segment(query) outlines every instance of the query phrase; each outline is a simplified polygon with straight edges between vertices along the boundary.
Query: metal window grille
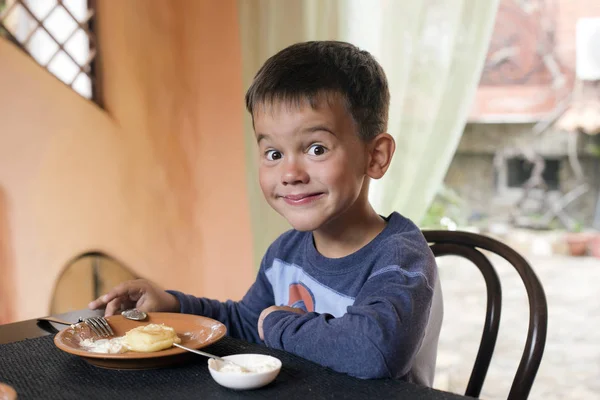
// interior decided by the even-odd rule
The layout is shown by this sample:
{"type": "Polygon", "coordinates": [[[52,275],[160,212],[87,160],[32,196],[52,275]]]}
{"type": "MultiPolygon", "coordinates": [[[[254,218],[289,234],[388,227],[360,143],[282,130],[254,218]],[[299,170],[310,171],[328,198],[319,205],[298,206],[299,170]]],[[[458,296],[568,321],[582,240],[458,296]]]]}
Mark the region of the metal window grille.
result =
{"type": "Polygon", "coordinates": [[[84,97],[98,102],[97,90],[94,64],[97,52],[96,37],[94,32],[95,12],[93,1],[81,0],[0,0],[0,36],[10,41],[27,53],[45,68],[68,86],[84,97]]]}

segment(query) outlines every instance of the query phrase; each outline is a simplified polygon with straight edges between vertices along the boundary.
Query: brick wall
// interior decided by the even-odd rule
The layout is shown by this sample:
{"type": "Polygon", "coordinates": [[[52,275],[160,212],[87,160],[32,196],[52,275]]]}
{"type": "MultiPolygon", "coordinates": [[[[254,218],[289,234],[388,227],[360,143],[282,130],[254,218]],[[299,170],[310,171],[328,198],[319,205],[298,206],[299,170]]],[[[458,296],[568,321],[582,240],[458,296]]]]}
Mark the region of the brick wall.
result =
{"type": "Polygon", "coordinates": [[[470,115],[470,122],[505,122],[509,121],[530,122],[543,117],[552,111],[572,90],[575,76],[576,44],[576,24],[578,19],[584,17],[600,17],[600,0],[501,0],[493,35],[479,87],[470,115]],[[553,87],[553,75],[542,55],[550,55],[565,80],[565,85],[559,88],[553,87]],[[537,49],[548,49],[540,54],[537,49]]]}

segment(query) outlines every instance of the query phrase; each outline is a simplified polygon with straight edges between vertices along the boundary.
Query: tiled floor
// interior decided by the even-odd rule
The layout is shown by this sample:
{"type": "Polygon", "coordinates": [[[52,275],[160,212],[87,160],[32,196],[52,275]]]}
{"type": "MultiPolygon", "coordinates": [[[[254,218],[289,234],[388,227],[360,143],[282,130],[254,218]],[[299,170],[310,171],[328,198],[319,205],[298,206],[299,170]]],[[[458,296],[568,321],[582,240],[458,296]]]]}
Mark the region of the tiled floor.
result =
{"type": "MultiPolygon", "coordinates": [[[[532,256],[525,254],[545,288],[549,310],[549,327],[544,356],[529,399],[587,399],[600,398],[600,319],[600,296],[597,291],[600,284],[600,259],[588,257],[579,258],[564,256],[532,256]]],[[[438,260],[444,293],[445,313],[439,347],[438,365],[435,386],[461,394],[466,386],[480,338],[485,306],[485,287],[479,271],[467,261],[456,258],[447,257],[438,260]]],[[[485,399],[505,399],[521,356],[526,335],[528,320],[528,305],[525,292],[519,276],[504,260],[492,257],[492,261],[497,265],[503,289],[503,304],[499,337],[481,397],[485,399]]]]}

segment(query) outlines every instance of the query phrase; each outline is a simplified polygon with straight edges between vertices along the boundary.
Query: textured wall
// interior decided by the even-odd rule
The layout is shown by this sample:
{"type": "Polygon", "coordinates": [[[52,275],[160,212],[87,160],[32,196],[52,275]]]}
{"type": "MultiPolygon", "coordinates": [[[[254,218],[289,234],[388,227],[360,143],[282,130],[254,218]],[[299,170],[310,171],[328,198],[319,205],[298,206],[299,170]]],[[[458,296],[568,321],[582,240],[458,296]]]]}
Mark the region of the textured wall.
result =
{"type": "Polygon", "coordinates": [[[236,1],[113,1],[98,2],[100,56],[106,112],[76,94],[16,48],[0,39],[0,213],[0,291],[0,306],[5,307],[12,299],[12,305],[6,313],[12,321],[47,314],[56,278],[70,259],[89,250],[100,250],[122,261],[137,275],[148,277],[165,286],[221,299],[241,297],[252,281],[256,270],[252,261],[242,129],[242,77],[236,1]]]}

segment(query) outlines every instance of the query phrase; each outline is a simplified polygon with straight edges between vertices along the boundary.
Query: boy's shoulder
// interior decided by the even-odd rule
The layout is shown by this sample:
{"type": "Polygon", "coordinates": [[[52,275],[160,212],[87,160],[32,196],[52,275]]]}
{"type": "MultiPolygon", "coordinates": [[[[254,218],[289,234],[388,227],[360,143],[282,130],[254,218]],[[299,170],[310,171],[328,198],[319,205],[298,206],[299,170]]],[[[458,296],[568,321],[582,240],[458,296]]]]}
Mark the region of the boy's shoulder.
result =
{"type": "Polygon", "coordinates": [[[394,212],[386,218],[388,224],[382,233],[379,238],[379,242],[375,250],[380,263],[393,265],[398,264],[405,268],[410,268],[409,266],[419,266],[423,264],[418,261],[425,261],[426,264],[435,264],[435,259],[427,241],[424,236],[421,230],[414,222],[398,213],[394,212]]]}
{"type": "Polygon", "coordinates": [[[387,219],[388,223],[389,233],[385,239],[387,245],[394,244],[402,248],[410,248],[421,251],[430,252],[429,245],[420,228],[411,220],[401,215],[397,212],[393,212],[387,219]]]}
{"type": "MultiPolygon", "coordinates": [[[[373,254],[383,262],[416,257],[434,259],[430,248],[419,227],[409,219],[396,212],[392,212],[386,219],[387,224],[384,230],[370,243],[353,255],[369,253],[373,254]]],[[[294,229],[290,229],[279,236],[269,247],[265,255],[267,259],[309,252],[311,252],[312,232],[302,232],[294,229]]]]}

